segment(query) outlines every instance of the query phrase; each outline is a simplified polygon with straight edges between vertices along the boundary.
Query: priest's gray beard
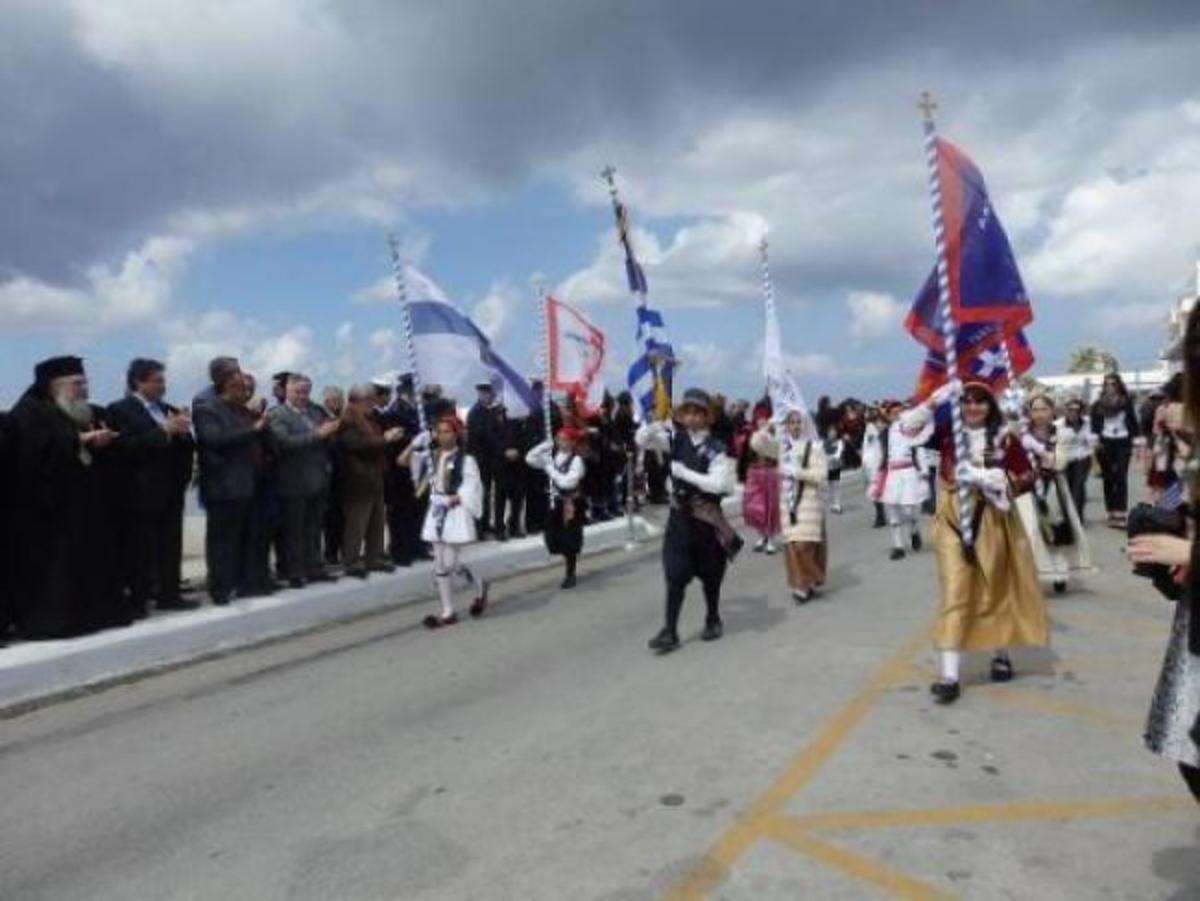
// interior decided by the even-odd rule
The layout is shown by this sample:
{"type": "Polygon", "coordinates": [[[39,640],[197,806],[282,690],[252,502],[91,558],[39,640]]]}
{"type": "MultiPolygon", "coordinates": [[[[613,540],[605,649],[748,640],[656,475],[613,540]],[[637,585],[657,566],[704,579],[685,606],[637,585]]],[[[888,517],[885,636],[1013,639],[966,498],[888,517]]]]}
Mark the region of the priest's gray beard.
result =
{"type": "Polygon", "coordinates": [[[59,394],[54,400],[59,409],[80,426],[88,426],[92,424],[93,410],[86,399],[69,399],[59,394]]]}

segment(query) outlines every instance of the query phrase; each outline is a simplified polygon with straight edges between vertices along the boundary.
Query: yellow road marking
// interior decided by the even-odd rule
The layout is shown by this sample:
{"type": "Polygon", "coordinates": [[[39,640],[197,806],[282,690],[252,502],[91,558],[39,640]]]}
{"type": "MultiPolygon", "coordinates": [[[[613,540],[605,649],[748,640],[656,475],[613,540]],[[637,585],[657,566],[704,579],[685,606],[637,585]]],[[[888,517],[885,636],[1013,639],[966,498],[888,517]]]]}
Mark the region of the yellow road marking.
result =
{"type": "MultiPolygon", "coordinates": [[[[829,830],[863,828],[921,827],[1043,821],[1072,821],[1129,817],[1148,817],[1195,813],[1196,803],[1190,799],[1173,795],[1138,798],[1120,798],[1062,802],[1018,802],[999,804],[980,804],[941,808],[825,813],[796,818],[786,818],[794,830],[829,830]]],[[[786,819],[779,816],[775,822],[786,819]]]]}
{"type": "Polygon", "coordinates": [[[764,824],[765,836],[795,851],[808,855],[823,864],[856,879],[869,883],[897,898],[915,901],[941,901],[955,897],[899,871],[864,856],[815,837],[794,821],[783,819],[770,819],[764,824]]]}
{"type": "Polygon", "coordinates": [[[664,897],[673,901],[703,898],[726,878],[731,868],[763,834],[764,823],[794,795],[809,782],[890,688],[906,675],[912,656],[930,640],[930,628],[925,626],[879,668],[864,687],[822,727],[816,736],[791,762],[783,773],[737,817],[706,853],[666,890],[664,897]]]}
{"type": "Polygon", "coordinates": [[[1123,732],[1140,729],[1143,724],[1143,717],[1116,714],[1084,703],[1062,699],[1037,691],[1018,688],[1007,684],[999,686],[981,686],[973,692],[990,701],[1022,710],[1048,714],[1073,720],[1093,726],[1123,732]]]}

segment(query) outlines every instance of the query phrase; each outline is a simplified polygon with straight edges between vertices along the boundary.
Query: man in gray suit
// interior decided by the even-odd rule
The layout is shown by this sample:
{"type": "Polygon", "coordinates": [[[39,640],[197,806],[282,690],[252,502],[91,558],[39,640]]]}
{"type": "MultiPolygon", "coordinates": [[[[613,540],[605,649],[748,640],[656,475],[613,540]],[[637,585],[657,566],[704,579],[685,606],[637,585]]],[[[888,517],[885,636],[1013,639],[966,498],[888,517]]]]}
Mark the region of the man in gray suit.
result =
{"type": "Polygon", "coordinates": [[[243,596],[251,590],[248,580],[254,543],[256,486],[263,466],[263,441],[266,419],[247,410],[248,385],[235,359],[217,357],[209,367],[213,385],[197,396],[193,409],[193,424],[199,449],[200,475],[200,497],[206,511],[206,556],[209,592],[215,605],[227,605],[235,589],[243,596]]]}
{"type": "Polygon", "coordinates": [[[281,552],[278,568],[291,587],[298,588],[311,581],[333,581],[333,577],[325,567],[321,545],[326,495],[329,489],[330,469],[329,443],[338,430],[339,422],[331,418],[321,406],[311,402],[311,381],[303,374],[291,373],[287,375],[284,402],[270,409],[267,414],[272,442],[276,454],[275,485],[280,502],[281,552]]]}

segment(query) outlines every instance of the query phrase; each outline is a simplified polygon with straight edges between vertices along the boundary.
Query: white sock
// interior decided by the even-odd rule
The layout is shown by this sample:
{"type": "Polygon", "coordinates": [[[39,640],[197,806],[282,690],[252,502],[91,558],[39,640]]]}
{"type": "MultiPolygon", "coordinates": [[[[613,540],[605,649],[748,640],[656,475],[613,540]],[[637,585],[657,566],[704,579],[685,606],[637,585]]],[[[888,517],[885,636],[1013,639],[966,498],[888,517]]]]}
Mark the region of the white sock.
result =
{"type": "Polygon", "coordinates": [[[958,682],[960,678],[961,652],[949,650],[944,650],[940,652],[940,675],[942,680],[946,682],[958,682]]]}
{"type": "Polygon", "coordinates": [[[888,520],[894,548],[900,549],[904,548],[902,524],[896,516],[889,512],[888,520]]]}

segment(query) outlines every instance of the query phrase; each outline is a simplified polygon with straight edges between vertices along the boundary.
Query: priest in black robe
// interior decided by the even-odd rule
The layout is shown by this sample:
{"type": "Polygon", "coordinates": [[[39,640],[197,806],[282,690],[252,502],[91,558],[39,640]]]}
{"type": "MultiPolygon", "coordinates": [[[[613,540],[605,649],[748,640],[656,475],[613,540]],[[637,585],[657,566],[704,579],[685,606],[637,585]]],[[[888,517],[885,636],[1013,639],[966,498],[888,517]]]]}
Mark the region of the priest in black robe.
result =
{"type": "Polygon", "coordinates": [[[35,381],[13,409],[12,420],[17,435],[15,508],[17,578],[14,612],[20,636],[30,639],[67,638],[130,622],[129,611],[122,598],[118,556],[113,538],[113,519],[109,506],[107,454],[117,434],[105,424],[103,410],[88,403],[87,379],[80,358],[67,356],[47,359],[35,367],[35,381]]]}

